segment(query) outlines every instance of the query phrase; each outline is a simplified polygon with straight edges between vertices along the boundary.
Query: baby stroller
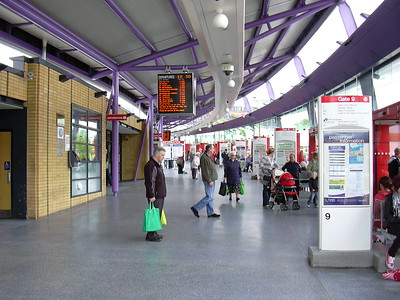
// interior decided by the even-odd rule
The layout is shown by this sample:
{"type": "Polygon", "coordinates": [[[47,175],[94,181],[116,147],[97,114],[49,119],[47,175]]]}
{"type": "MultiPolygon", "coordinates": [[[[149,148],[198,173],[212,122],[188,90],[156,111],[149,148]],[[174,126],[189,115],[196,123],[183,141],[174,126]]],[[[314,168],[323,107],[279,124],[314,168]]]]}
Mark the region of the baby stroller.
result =
{"type": "Polygon", "coordinates": [[[293,197],[292,210],[299,210],[300,206],[298,202],[298,197],[297,188],[295,180],[289,172],[285,172],[279,169],[275,169],[272,171],[271,182],[271,197],[274,201],[270,200],[268,206],[271,210],[275,204],[280,204],[280,210],[284,211],[288,210],[288,197],[293,197]]]}

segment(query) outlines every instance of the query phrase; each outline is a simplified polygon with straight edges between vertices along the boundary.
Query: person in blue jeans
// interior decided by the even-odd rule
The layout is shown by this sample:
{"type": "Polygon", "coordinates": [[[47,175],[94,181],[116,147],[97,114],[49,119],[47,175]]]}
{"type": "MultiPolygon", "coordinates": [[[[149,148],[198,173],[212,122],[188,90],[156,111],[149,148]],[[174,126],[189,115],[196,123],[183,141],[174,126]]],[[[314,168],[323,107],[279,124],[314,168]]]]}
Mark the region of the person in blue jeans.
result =
{"type": "Polygon", "coordinates": [[[193,214],[199,219],[199,211],[205,207],[207,208],[207,214],[209,218],[218,218],[221,216],[214,212],[214,203],[213,205],[214,198],[215,182],[218,178],[218,176],[215,162],[211,156],[212,156],[214,149],[213,145],[208,144],[205,149],[205,153],[201,156],[200,161],[200,165],[201,169],[202,179],[205,189],[205,196],[198,203],[191,207],[193,214]]]}
{"type": "Polygon", "coordinates": [[[309,198],[307,202],[307,207],[310,207],[312,201],[314,203],[314,207],[318,207],[318,177],[317,172],[313,171],[312,173],[311,171],[311,176],[309,180],[310,194],[309,198]]]}

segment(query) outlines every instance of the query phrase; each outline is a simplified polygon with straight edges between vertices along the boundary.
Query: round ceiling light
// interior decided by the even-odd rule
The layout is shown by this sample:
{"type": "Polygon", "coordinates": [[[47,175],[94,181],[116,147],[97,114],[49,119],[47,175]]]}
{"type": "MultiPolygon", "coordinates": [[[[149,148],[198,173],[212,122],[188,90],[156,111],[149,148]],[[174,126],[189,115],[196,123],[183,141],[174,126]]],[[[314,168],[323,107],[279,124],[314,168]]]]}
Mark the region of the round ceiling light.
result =
{"type": "Polygon", "coordinates": [[[225,29],[227,28],[229,22],[227,16],[225,14],[219,13],[213,18],[213,19],[212,23],[215,28],[224,30],[225,29]]]}
{"type": "Polygon", "coordinates": [[[236,84],[234,80],[232,79],[230,79],[227,83],[228,87],[232,87],[231,88],[235,87],[235,83],[236,84]]]}

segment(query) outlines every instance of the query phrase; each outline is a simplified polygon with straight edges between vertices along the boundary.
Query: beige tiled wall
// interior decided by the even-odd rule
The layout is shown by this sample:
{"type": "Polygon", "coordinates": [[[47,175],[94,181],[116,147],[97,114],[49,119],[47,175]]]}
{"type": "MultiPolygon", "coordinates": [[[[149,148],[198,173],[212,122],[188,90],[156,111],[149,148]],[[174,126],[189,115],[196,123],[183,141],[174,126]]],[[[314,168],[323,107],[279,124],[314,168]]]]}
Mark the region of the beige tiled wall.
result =
{"type": "MultiPolygon", "coordinates": [[[[0,94],[24,101],[27,108],[27,137],[27,218],[32,219],[37,219],[87,202],[104,195],[106,191],[105,172],[105,165],[106,153],[105,149],[106,133],[106,116],[107,102],[106,97],[94,98],[95,91],[75,80],[69,80],[65,82],[59,82],[60,73],[46,66],[36,63],[26,64],[26,71],[34,72],[35,75],[32,80],[27,80],[16,75],[4,71],[0,73],[0,94]],[[103,161],[102,172],[102,192],[76,197],[71,197],[70,190],[70,169],[68,165],[68,156],[65,150],[65,139],[61,140],[62,157],[58,155],[57,114],[62,114],[65,118],[64,135],[71,135],[71,104],[77,105],[102,114],[102,157],[103,161]]],[[[142,134],[135,134],[122,137],[122,144],[121,155],[123,159],[122,172],[122,180],[133,180],[142,140],[142,134]]],[[[137,179],[143,179],[143,169],[148,157],[147,138],[139,165],[137,179]]],[[[145,123],[137,123],[135,117],[130,117],[125,123],[142,131],[145,123]]],[[[120,114],[126,114],[121,109],[120,114]]]]}

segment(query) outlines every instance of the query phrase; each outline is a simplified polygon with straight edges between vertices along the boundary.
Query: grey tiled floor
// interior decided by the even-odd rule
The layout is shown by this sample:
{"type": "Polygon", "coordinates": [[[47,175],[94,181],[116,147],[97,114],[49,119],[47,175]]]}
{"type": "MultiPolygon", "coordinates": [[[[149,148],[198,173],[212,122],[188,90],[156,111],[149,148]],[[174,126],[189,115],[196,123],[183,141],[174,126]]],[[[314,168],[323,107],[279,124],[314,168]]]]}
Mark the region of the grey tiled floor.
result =
{"type": "Polygon", "coordinates": [[[200,212],[200,219],[195,218],[189,208],[205,194],[201,180],[192,180],[190,174],[178,175],[176,170],[165,170],[168,188],[165,209],[169,224],[161,231],[165,238],[161,243],[146,242],[141,228],[143,212],[146,204],[143,181],[121,183],[118,197],[113,197],[109,188],[108,195],[81,206],[36,221],[22,220],[0,220],[0,299],[371,299],[398,298],[400,283],[381,279],[379,273],[372,269],[343,269],[311,268],[306,257],[309,245],[318,245],[318,209],[306,208],[306,194],[301,195],[301,210],[281,212],[277,206],[272,210],[261,208],[262,185],[244,173],[246,191],[239,203],[220,196],[215,191],[215,206],[221,214],[221,219],[210,219],[206,217],[205,209],[200,212]]]}

